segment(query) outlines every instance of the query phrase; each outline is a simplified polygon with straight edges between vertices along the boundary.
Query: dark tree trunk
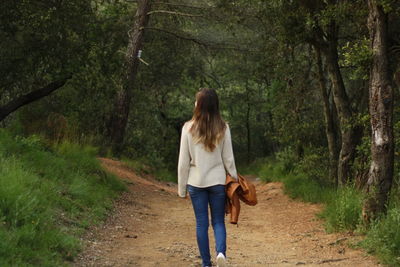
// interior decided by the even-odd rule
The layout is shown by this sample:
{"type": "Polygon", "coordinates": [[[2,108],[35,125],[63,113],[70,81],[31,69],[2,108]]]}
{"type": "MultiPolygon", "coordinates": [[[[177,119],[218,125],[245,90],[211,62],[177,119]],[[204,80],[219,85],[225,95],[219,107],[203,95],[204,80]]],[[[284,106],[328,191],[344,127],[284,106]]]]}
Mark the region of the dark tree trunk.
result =
{"type": "Polygon", "coordinates": [[[250,118],[251,107],[250,100],[250,94],[248,86],[246,81],[246,86],[247,102],[246,121],[247,142],[247,163],[250,163],[251,159],[251,154],[250,156],[251,150],[251,137],[250,118]]]}
{"type": "Polygon", "coordinates": [[[62,87],[72,76],[70,76],[66,78],[65,79],[53,82],[44,87],[31,92],[27,94],[21,96],[11,101],[2,107],[0,107],[0,121],[1,121],[7,117],[7,116],[21,107],[42,98],[50,94],[56,90],[62,87]]]}
{"type": "Polygon", "coordinates": [[[318,78],[322,97],[323,101],[324,117],[325,121],[325,130],[328,144],[329,156],[329,177],[330,181],[334,183],[337,187],[338,183],[337,175],[338,167],[338,156],[337,135],[335,129],[334,121],[333,112],[330,107],[329,94],[328,96],[326,82],[324,74],[320,50],[317,46],[315,49],[316,50],[318,71],[318,78]]]}
{"type": "Polygon", "coordinates": [[[363,218],[367,224],[381,213],[386,211],[386,206],[392,183],[393,175],[394,153],[393,124],[393,89],[390,83],[389,75],[387,33],[387,17],[381,5],[375,0],[368,0],[369,13],[368,20],[368,26],[370,34],[371,46],[373,53],[369,89],[369,108],[372,134],[371,135],[371,163],[366,190],[368,194],[363,207],[363,218]]]}
{"type": "Polygon", "coordinates": [[[251,139],[250,116],[250,103],[247,103],[246,123],[247,135],[247,162],[250,163],[251,159],[251,139]]]}
{"type": "Polygon", "coordinates": [[[122,83],[122,87],[117,93],[115,101],[115,107],[109,125],[109,136],[112,148],[114,153],[119,154],[121,152],[126,130],[130,108],[132,95],[139,63],[138,54],[143,42],[144,36],[144,29],[148,22],[150,7],[151,5],[150,0],[138,0],[138,6],[135,17],[134,24],[132,31],[129,31],[129,41],[123,67],[125,72],[122,83]]]}
{"type": "Polygon", "coordinates": [[[354,159],[356,146],[355,139],[356,130],[353,124],[352,126],[352,112],[349,99],[346,92],[338,61],[337,42],[337,31],[335,23],[332,22],[329,28],[327,36],[328,36],[327,48],[321,49],[325,56],[329,75],[333,86],[333,96],[339,117],[341,136],[341,147],[339,155],[338,170],[338,181],[340,185],[348,183],[351,178],[351,165],[354,159]]]}

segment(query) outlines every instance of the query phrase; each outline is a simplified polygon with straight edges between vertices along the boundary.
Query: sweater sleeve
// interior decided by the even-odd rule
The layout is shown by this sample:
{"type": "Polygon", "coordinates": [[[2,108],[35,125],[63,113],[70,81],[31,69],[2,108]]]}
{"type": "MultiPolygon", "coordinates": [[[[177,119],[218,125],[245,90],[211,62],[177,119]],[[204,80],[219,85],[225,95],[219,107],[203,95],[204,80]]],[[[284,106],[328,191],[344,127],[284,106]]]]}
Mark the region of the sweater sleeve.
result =
{"type": "Polygon", "coordinates": [[[225,135],[224,142],[222,150],[222,156],[223,162],[225,169],[233,178],[237,179],[237,171],[236,169],[234,157],[232,145],[231,136],[229,125],[227,123],[227,127],[225,131],[225,135]]]}
{"type": "Polygon", "coordinates": [[[186,196],[186,188],[189,174],[190,166],[190,157],[188,140],[187,133],[185,126],[183,126],[181,135],[180,148],[178,164],[178,194],[181,198],[186,196]]]}

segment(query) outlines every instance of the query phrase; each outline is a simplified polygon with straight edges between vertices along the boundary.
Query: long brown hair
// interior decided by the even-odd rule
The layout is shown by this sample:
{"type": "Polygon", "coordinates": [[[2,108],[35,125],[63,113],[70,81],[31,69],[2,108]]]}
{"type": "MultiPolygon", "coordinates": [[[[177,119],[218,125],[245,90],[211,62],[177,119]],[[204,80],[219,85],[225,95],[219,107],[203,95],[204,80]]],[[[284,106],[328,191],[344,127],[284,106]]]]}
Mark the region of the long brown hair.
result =
{"type": "Polygon", "coordinates": [[[203,143],[206,150],[212,152],[223,137],[225,133],[226,125],[220,115],[219,108],[219,102],[217,94],[214,89],[205,88],[201,88],[196,95],[196,106],[195,106],[192,119],[193,123],[190,129],[190,131],[193,136],[195,143],[203,143]]]}

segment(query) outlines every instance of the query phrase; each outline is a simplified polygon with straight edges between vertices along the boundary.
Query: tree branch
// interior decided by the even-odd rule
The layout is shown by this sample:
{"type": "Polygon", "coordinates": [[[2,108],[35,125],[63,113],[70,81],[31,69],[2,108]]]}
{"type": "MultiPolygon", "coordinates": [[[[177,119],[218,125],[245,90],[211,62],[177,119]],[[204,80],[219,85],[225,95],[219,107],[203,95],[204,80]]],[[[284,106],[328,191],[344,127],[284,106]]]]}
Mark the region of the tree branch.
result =
{"type": "Polygon", "coordinates": [[[153,30],[162,32],[167,33],[174,36],[175,37],[185,40],[194,42],[195,43],[200,45],[207,46],[208,44],[200,40],[190,36],[186,36],[179,34],[175,32],[164,29],[152,27],[147,27],[144,29],[149,30],[153,30]]]}
{"type": "Polygon", "coordinates": [[[205,17],[202,15],[198,15],[185,13],[172,11],[166,10],[153,10],[155,11],[151,11],[146,14],[149,15],[156,13],[163,13],[175,15],[191,17],[205,17]]]}
{"type": "Polygon", "coordinates": [[[198,9],[209,9],[209,7],[194,6],[182,4],[171,3],[163,2],[154,2],[153,5],[158,5],[156,4],[163,5],[173,6],[180,7],[184,7],[198,9]]]}
{"type": "Polygon", "coordinates": [[[145,30],[153,30],[163,32],[172,35],[177,38],[180,39],[190,41],[202,46],[211,48],[216,49],[234,50],[238,51],[251,52],[257,52],[254,50],[252,50],[244,48],[232,46],[226,46],[230,44],[212,43],[208,43],[202,40],[196,38],[192,36],[186,36],[182,34],[179,34],[175,32],[165,29],[158,28],[152,27],[146,27],[145,30]]]}
{"type": "Polygon", "coordinates": [[[21,107],[41,98],[42,98],[50,94],[54,91],[62,87],[72,76],[69,76],[61,80],[53,82],[42,88],[36,90],[12,100],[2,107],[0,107],[0,121],[1,121],[7,117],[7,116],[21,107]]]}

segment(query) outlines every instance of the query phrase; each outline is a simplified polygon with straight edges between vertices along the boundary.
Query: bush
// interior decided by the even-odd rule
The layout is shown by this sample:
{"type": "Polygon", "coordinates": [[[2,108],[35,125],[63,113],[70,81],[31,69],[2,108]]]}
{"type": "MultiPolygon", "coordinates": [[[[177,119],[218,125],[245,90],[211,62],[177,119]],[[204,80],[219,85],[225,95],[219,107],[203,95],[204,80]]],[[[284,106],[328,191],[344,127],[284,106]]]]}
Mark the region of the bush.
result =
{"type": "Polygon", "coordinates": [[[334,192],[329,200],[330,201],[326,201],[326,205],[322,213],[320,214],[325,220],[326,229],[330,232],[334,231],[355,230],[361,221],[361,217],[362,205],[363,198],[362,194],[358,191],[352,186],[347,186],[342,188],[341,188],[334,192]]]}
{"type": "Polygon", "coordinates": [[[327,178],[329,174],[327,166],[329,166],[329,162],[327,152],[323,149],[315,149],[317,148],[312,149],[310,148],[299,161],[295,166],[296,166],[294,171],[297,173],[306,175],[309,180],[315,181],[320,184],[326,186],[331,186],[333,181],[329,181],[327,178]]]}
{"type": "Polygon", "coordinates": [[[263,164],[258,168],[257,174],[260,178],[262,180],[265,182],[279,181],[282,176],[283,178],[286,174],[285,170],[284,172],[284,167],[282,163],[275,160],[269,159],[263,164]]]}
{"type": "Polygon", "coordinates": [[[384,263],[395,266],[399,266],[400,264],[400,202],[391,202],[392,206],[388,210],[387,215],[374,223],[373,223],[371,227],[367,233],[367,238],[360,244],[370,252],[378,255],[382,259],[384,263]]]}
{"type": "Polygon", "coordinates": [[[276,160],[282,164],[282,170],[287,173],[293,171],[296,166],[297,161],[298,163],[298,158],[290,147],[289,148],[285,148],[285,149],[281,151],[276,153],[276,160]]]}

